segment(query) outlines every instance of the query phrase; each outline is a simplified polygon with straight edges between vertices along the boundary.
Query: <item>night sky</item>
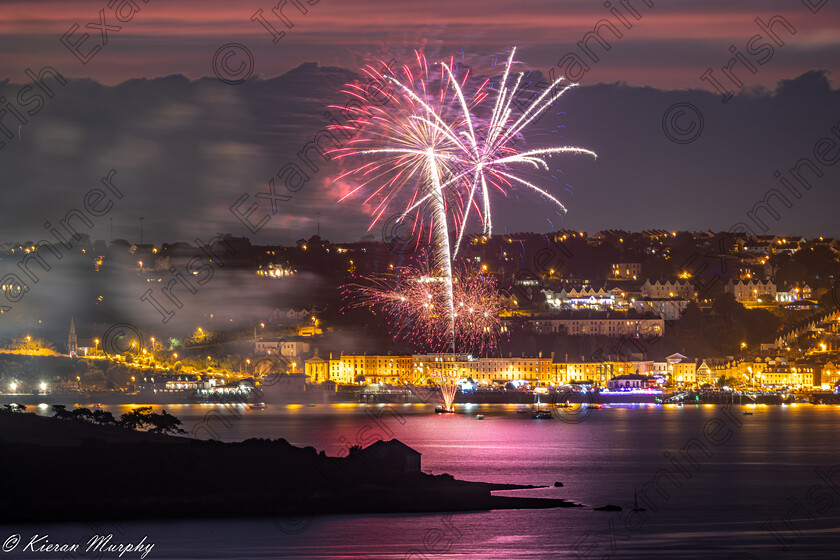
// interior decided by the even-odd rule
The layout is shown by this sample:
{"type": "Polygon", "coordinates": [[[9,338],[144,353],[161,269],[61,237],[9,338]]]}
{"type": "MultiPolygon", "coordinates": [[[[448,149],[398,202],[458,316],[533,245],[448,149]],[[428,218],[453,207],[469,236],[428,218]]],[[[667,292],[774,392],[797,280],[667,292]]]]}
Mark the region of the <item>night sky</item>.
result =
{"type": "Polygon", "coordinates": [[[535,178],[569,207],[562,216],[538,197],[520,191],[493,219],[497,231],[648,229],[728,230],[734,227],[760,233],[840,236],[836,215],[840,126],[840,96],[835,68],[840,57],[840,5],[822,0],[742,2],[663,2],[499,1],[346,2],[302,0],[282,8],[287,24],[271,13],[272,3],[219,1],[173,2],[154,0],[115,3],[86,0],[38,1],[0,2],[0,102],[4,106],[0,129],[3,200],[0,242],[43,239],[45,221],[56,222],[83,203],[86,193],[114,168],[114,182],[123,194],[106,217],[95,220],[91,238],[108,239],[111,217],[115,237],[139,242],[139,217],[144,217],[145,242],[205,239],[221,232],[252,237],[257,243],[285,243],[314,234],[319,212],[322,236],[334,241],[355,241],[366,235],[382,236],[378,228],[368,233],[371,212],[358,199],[336,202],[352,185],[333,181],[342,169],[335,161],[322,166],[302,189],[288,194],[272,216],[270,201],[255,195],[269,191],[269,179],[328,123],[323,114],[331,104],[344,104],[343,84],[359,79],[363,64],[390,59],[410,63],[416,48],[433,61],[452,57],[477,80],[498,77],[510,48],[517,45],[516,66],[535,84],[562,73],[580,82],[524,138],[529,148],[559,142],[596,150],[599,159],[572,156],[552,158],[552,172],[535,178]],[[229,211],[247,193],[243,207],[260,204],[250,219],[271,218],[256,235],[229,211]],[[61,74],[44,79],[49,93],[33,85],[26,72],[38,73],[47,65],[61,74]],[[769,193],[773,212],[751,210],[769,193]],[[578,45],[597,25],[606,47],[593,38],[578,45]],[[805,184],[795,181],[789,170],[796,167],[805,184]],[[730,79],[722,69],[733,61],[730,79]]]}

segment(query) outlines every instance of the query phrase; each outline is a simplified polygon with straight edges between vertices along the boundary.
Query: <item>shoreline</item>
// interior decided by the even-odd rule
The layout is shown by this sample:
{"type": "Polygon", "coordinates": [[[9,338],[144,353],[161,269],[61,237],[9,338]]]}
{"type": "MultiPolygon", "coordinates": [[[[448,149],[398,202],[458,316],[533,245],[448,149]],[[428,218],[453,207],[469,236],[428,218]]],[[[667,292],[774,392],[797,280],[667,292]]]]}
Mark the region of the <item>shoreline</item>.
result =
{"type": "MultiPolygon", "coordinates": [[[[406,397],[382,399],[326,399],[323,392],[292,394],[285,398],[279,398],[275,395],[264,395],[256,399],[238,396],[223,400],[199,400],[190,398],[186,395],[155,395],[114,392],[89,393],[0,394],[0,406],[13,403],[31,406],[60,404],[89,407],[95,404],[108,405],[158,406],[193,405],[249,405],[257,402],[275,406],[290,405],[318,406],[323,405],[404,405],[441,404],[439,397],[423,402],[410,393],[406,397]]],[[[575,393],[543,394],[540,407],[550,407],[567,402],[573,405],[671,404],[699,405],[745,405],[758,404],[770,406],[820,404],[840,404],[840,394],[825,392],[815,392],[807,395],[807,402],[802,402],[801,397],[781,396],[770,394],[759,394],[752,397],[741,395],[730,396],[713,393],[701,395],[699,400],[688,399],[667,401],[678,393],[656,395],[647,393],[631,393],[623,394],[575,393]]],[[[536,399],[534,393],[500,391],[481,393],[457,393],[454,405],[517,405],[534,406],[536,399]]]]}

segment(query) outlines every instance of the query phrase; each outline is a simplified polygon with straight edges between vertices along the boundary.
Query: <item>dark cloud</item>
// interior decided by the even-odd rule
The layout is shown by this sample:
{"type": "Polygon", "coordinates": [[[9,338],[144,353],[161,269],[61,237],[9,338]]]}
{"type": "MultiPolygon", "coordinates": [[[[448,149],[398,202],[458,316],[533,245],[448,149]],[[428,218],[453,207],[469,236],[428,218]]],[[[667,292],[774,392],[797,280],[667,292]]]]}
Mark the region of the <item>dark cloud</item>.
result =
{"type": "MultiPolygon", "coordinates": [[[[0,151],[4,204],[0,238],[10,241],[37,240],[44,236],[43,221],[55,222],[83,203],[83,196],[111,168],[118,170],[115,182],[125,193],[107,217],[96,221],[90,237],[108,239],[111,217],[115,236],[138,241],[140,216],[145,217],[146,241],[159,242],[211,237],[218,232],[251,235],[228,209],[243,194],[268,190],[268,181],[328,124],[324,114],[330,104],[343,104],[342,84],[359,77],[349,70],[306,63],[279,77],[231,86],[209,78],[192,81],[180,76],[131,80],[110,88],[89,80],[70,80],[63,86],[48,78],[56,96],[44,99],[44,107],[28,121],[0,151]]],[[[534,177],[564,200],[570,212],[561,217],[535,197],[519,191],[516,204],[498,205],[494,224],[508,230],[548,230],[565,226],[593,232],[603,228],[725,229],[740,220],[776,181],[773,171],[785,172],[802,157],[813,157],[814,144],[822,137],[830,137],[840,118],[838,92],[830,89],[827,71],[810,71],[773,89],[747,89],[725,104],[720,95],[700,90],[667,91],[616,84],[583,85],[564,96],[525,138],[528,147],[558,142],[590,148],[599,153],[598,161],[572,156],[552,159],[553,173],[534,177]],[[691,144],[675,144],[664,135],[661,122],[666,108],[684,101],[701,109],[705,125],[701,136],[691,144]]],[[[261,243],[282,243],[315,233],[316,214],[320,212],[322,236],[335,240],[357,240],[367,233],[368,220],[357,199],[337,205],[338,189],[331,183],[339,168],[334,163],[325,165],[301,191],[293,193],[254,241],[261,243]]],[[[836,170],[823,164],[823,176],[776,219],[764,220],[771,231],[840,236],[834,217],[836,170]]],[[[20,85],[5,82],[0,93],[13,101],[20,85]]],[[[17,122],[8,114],[2,122],[9,128],[17,122]]],[[[270,210],[264,199],[260,214],[270,210]]]]}

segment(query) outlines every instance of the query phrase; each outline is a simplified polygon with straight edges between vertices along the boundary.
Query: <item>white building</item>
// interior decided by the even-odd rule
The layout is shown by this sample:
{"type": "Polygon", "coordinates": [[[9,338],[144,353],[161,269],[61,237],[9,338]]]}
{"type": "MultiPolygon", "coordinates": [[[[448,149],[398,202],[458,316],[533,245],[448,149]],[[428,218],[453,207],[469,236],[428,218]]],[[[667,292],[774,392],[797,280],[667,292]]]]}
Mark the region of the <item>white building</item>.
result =
{"type": "Polygon", "coordinates": [[[664,362],[653,362],[653,374],[671,380],[673,383],[684,386],[694,386],[697,382],[697,363],[682,354],[677,353],[667,356],[664,362]]]}
{"type": "Polygon", "coordinates": [[[561,289],[560,292],[554,292],[550,290],[543,290],[546,296],[546,302],[552,307],[556,309],[588,309],[605,310],[610,309],[615,305],[616,293],[621,291],[617,289],[606,291],[602,288],[596,290],[590,286],[587,286],[579,288],[561,289]]]}
{"type": "Polygon", "coordinates": [[[696,301],[697,294],[693,285],[689,280],[679,280],[660,282],[658,280],[652,284],[648,278],[642,287],[641,291],[643,297],[652,298],[669,298],[680,297],[692,301],[696,301]]]}
{"type": "Polygon", "coordinates": [[[624,337],[639,337],[662,336],[664,332],[664,319],[650,315],[640,315],[634,311],[624,312],[610,311],[606,312],[598,311],[565,311],[549,317],[530,319],[526,325],[537,332],[560,333],[571,335],[599,335],[617,338],[624,337]]]}
{"type": "Polygon", "coordinates": [[[756,302],[760,296],[767,294],[771,296],[775,301],[777,290],[775,283],[768,281],[763,282],[759,280],[755,281],[751,280],[744,282],[739,280],[736,284],[731,279],[726,287],[726,291],[733,294],[738,302],[756,302]]]}
{"type": "Polygon", "coordinates": [[[689,301],[684,298],[644,298],[635,300],[633,304],[635,311],[641,314],[650,313],[669,321],[680,319],[683,313],[688,305],[689,301]]]}
{"type": "Polygon", "coordinates": [[[781,289],[777,290],[775,298],[777,302],[784,303],[794,302],[810,298],[812,294],[811,288],[805,283],[801,288],[798,285],[790,286],[785,289],[781,289]]]}
{"type": "Polygon", "coordinates": [[[255,354],[278,355],[291,358],[299,358],[311,354],[311,339],[293,336],[282,338],[267,338],[259,339],[255,344],[255,354]]]}

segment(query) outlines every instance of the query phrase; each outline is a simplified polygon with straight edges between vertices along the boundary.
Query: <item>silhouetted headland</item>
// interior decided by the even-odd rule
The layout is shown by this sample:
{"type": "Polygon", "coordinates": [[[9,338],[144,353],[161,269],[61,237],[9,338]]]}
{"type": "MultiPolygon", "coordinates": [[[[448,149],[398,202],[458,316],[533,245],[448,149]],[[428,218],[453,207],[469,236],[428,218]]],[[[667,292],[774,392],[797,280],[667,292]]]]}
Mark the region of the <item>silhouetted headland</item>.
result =
{"type": "Polygon", "coordinates": [[[0,412],[0,445],[3,451],[3,492],[10,507],[3,509],[0,522],[69,521],[93,520],[281,516],[306,514],[447,512],[504,509],[571,507],[577,504],[558,499],[493,496],[490,491],[534,488],[530,486],[460,481],[449,475],[430,475],[421,472],[421,454],[397,440],[379,441],[363,449],[354,447],[346,457],[329,457],[311,447],[298,448],[283,440],[250,439],[236,444],[133,431],[113,426],[100,426],[77,420],[40,417],[32,414],[0,412]]]}

